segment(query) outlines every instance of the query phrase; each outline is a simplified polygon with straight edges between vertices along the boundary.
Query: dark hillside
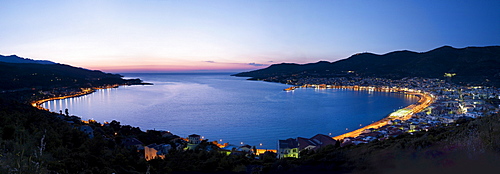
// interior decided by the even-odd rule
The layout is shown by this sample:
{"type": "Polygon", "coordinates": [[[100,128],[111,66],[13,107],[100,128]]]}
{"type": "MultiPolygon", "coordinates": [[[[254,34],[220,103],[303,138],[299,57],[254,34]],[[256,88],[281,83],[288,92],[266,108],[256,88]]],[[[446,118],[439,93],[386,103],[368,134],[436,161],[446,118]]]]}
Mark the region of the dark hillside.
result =
{"type": "Polygon", "coordinates": [[[356,75],[361,76],[382,77],[386,78],[397,79],[409,77],[444,78],[444,73],[453,73],[457,74],[451,80],[456,83],[465,84],[496,86],[500,86],[500,46],[476,47],[470,47],[458,49],[448,46],[444,46],[427,52],[421,53],[409,51],[396,51],[382,55],[378,55],[370,53],[363,53],[354,55],[346,59],[331,63],[327,62],[321,62],[302,65],[294,64],[277,64],[263,69],[235,74],[235,76],[252,77],[255,79],[278,79],[291,76],[300,77],[330,77],[356,75]]]}
{"type": "Polygon", "coordinates": [[[47,64],[25,63],[10,63],[0,62],[0,90],[13,90],[39,88],[70,87],[76,86],[81,87],[95,87],[107,84],[121,84],[128,83],[129,81],[122,79],[122,75],[105,73],[98,71],[93,71],[61,64],[47,64]]]}

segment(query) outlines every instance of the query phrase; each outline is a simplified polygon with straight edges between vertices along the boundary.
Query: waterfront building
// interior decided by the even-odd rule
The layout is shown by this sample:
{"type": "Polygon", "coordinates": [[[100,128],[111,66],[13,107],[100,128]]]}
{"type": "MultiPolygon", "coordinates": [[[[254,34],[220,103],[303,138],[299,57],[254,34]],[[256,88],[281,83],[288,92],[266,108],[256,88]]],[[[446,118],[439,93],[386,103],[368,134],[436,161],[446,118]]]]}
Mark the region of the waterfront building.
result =
{"type": "Polygon", "coordinates": [[[234,154],[251,154],[252,152],[252,147],[249,145],[238,146],[230,144],[229,144],[224,147],[219,149],[219,152],[227,155],[234,154]]]}
{"type": "Polygon", "coordinates": [[[170,144],[158,144],[154,143],[144,147],[144,149],[145,159],[149,161],[150,160],[155,158],[159,158],[164,159],[166,154],[168,154],[168,151],[172,148],[170,144]]]}
{"type": "Polygon", "coordinates": [[[164,136],[164,138],[167,137],[173,137],[174,135],[169,131],[160,131],[160,132],[163,138],[164,136]]]}
{"type": "Polygon", "coordinates": [[[196,134],[193,134],[188,136],[188,143],[186,149],[186,150],[195,149],[201,142],[201,136],[196,134]]]}
{"type": "Polygon", "coordinates": [[[336,141],[331,137],[326,135],[321,134],[317,134],[311,138],[307,138],[299,137],[295,139],[291,138],[290,138],[286,140],[279,140],[278,147],[278,158],[286,158],[288,157],[299,158],[299,153],[304,150],[317,150],[328,145],[335,145],[336,141]]]}
{"type": "Polygon", "coordinates": [[[299,157],[298,143],[296,139],[290,138],[289,139],[283,140],[279,140],[278,147],[278,153],[277,157],[281,159],[282,158],[292,157],[297,158],[299,157]]]}
{"type": "Polygon", "coordinates": [[[320,134],[318,134],[313,137],[309,139],[300,137],[297,138],[297,140],[299,148],[299,152],[303,150],[317,150],[328,145],[335,145],[336,141],[331,137],[326,135],[320,134]]]}
{"type": "Polygon", "coordinates": [[[191,144],[199,144],[201,142],[201,138],[200,137],[202,136],[195,134],[191,134],[193,135],[189,135],[188,138],[188,143],[191,144]]]}

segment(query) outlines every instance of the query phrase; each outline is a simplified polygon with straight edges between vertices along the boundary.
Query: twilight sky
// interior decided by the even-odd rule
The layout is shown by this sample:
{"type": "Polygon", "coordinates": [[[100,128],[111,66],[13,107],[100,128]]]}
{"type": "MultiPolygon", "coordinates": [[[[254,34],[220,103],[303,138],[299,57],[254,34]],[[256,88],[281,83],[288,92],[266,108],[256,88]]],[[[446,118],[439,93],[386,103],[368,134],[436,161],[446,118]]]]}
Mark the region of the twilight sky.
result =
{"type": "Polygon", "coordinates": [[[204,0],[200,1],[182,0],[98,0],[26,1],[22,0],[10,1],[0,0],[0,55],[15,55],[40,60],[49,60],[70,65],[109,72],[231,71],[243,71],[263,68],[270,64],[286,62],[299,63],[316,62],[320,60],[333,61],[346,58],[353,54],[366,51],[381,54],[397,50],[426,51],[445,45],[456,47],[500,45],[500,1],[488,0],[392,0],[328,0],[324,1],[264,0],[204,0]]]}

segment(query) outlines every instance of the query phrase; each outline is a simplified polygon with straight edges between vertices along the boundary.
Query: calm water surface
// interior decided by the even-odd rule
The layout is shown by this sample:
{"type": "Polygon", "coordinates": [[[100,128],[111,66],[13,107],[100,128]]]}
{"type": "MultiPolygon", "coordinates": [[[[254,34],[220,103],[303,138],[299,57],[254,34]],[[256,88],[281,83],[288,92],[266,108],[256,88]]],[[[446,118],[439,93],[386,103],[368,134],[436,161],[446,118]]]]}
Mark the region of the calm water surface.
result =
{"type": "Polygon", "coordinates": [[[276,149],[278,139],[285,139],[295,137],[311,137],[319,133],[335,136],[347,132],[346,128],[353,130],[382,118],[397,109],[416,102],[418,98],[395,93],[372,92],[335,89],[318,90],[312,89],[298,89],[292,92],[282,91],[289,85],[257,81],[249,81],[239,77],[233,77],[228,74],[123,74],[128,78],[140,78],[147,82],[155,83],[154,85],[140,86],[125,86],[117,88],[100,90],[89,95],[66,99],[46,102],[42,106],[54,112],[68,108],[71,115],[81,116],[83,120],[94,119],[99,122],[117,120],[123,125],[129,125],[140,128],[144,131],[148,129],[167,130],[182,137],[195,133],[203,136],[211,141],[215,140],[235,144],[248,144],[263,148],[276,149]]]}

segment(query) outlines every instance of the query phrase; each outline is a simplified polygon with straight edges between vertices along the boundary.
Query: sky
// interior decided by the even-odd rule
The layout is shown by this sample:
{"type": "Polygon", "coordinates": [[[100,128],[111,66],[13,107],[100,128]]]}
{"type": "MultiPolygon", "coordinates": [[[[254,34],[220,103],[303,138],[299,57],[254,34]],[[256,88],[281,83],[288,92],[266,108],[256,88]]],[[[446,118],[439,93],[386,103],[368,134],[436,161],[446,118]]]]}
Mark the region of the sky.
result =
{"type": "Polygon", "coordinates": [[[500,45],[500,1],[488,0],[330,0],[323,1],[291,0],[198,0],[80,0],[44,1],[0,0],[0,55],[12,55],[39,60],[48,60],[69,65],[108,72],[235,72],[259,69],[278,63],[310,63],[322,60],[333,62],[361,52],[369,52],[380,54],[401,50],[424,52],[446,45],[461,48],[469,46],[485,46],[500,45]]]}

